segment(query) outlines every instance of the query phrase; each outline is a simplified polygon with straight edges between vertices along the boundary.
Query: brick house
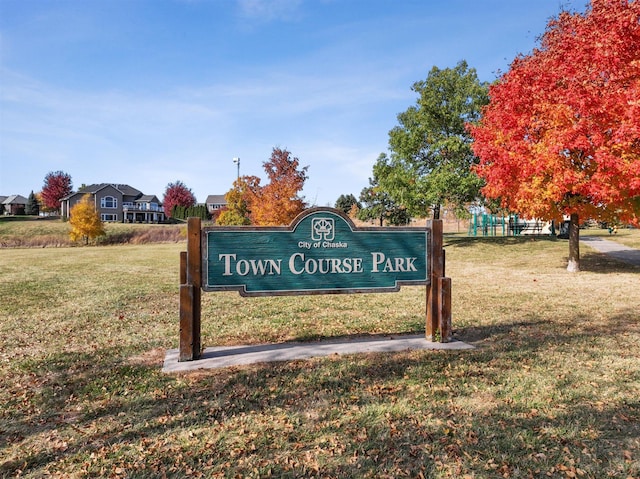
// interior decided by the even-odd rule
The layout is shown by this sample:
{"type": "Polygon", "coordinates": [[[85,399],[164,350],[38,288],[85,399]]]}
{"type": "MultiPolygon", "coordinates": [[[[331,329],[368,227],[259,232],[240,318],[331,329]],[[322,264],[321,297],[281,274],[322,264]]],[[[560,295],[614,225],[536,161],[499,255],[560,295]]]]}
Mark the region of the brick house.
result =
{"type": "Polygon", "coordinates": [[[107,222],[120,222],[157,223],[165,221],[165,214],[161,203],[155,195],[145,195],[137,189],[125,184],[100,183],[83,187],[76,192],[69,195],[61,200],[61,216],[69,218],[71,208],[86,194],[90,194],[102,221],[107,222]]]}

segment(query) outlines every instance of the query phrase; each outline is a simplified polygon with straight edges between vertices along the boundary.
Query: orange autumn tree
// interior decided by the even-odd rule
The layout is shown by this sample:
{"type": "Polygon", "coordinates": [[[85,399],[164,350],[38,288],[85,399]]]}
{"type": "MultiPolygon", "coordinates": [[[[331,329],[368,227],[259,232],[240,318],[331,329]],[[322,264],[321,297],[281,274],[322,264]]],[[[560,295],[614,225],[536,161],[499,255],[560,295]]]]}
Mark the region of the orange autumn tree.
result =
{"type": "Polygon", "coordinates": [[[266,185],[261,187],[259,177],[242,177],[245,186],[244,193],[252,225],[263,226],[288,225],[300,213],[305,209],[306,205],[303,199],[299,195],[307,178],[308,165],[299,169],[299,159],[292,156],[289,151],[278,148],[274,148],[269,160],[262,164],[270,182],[266,185]]]}
{"type": "Polygon", "coordinates": [[[516,57],[509,69],[490,89],[490,101],[479,124],[469,127],[474,139],[473,151],[481,159],[476,171],[486,182],[483,192],[487,198],[500,198],[503,207],[527,216],[550,220],[569,215],[571,219],[568,271],[579,271],[578,220],[593,219],[639,223],[640,217],[640,0],[593,0],[584,14],[563,12],[549,22],[538,47],[529,55],[516,57]]]}

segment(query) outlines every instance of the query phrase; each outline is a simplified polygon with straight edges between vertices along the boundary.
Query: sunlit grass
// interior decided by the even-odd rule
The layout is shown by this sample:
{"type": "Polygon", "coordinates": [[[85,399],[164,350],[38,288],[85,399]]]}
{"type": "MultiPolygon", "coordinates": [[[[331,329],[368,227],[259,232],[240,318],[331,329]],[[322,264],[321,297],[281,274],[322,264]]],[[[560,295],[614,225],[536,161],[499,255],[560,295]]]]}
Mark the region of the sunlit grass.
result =
{"type": "MultiPolygon", "coordinates": [[[[477,345],[474,351],[454,352],[411,351],[389,354],[366,354],[247,366],[168,376],[160,372],[164,351],[178,344],[178,256],[184,245],[177,243],[80,248],[0,249],[0,477],[265,477],[481,477],[638,477],[640,452],[640,270],[583,248],[581,273],[566,273],[567,241],[542,238],[446,238],[447,273],[453,280],[453,318],[455,337],[477,345]]],[[[326,338],[347,335],[416,333],[424,330],[425,288],[411,287],[394,294],[248,298],[232,293],[203,293],[203,346],[326,338]]]]}

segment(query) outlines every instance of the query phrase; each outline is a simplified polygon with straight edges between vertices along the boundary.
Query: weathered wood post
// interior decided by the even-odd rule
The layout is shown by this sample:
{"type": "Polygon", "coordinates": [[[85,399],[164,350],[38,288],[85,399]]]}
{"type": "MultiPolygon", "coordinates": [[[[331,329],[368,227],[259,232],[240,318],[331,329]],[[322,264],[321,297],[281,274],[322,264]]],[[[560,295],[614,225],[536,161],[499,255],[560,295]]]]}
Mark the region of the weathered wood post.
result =
{"type": "Polygon", "coordinates": [[[439,278],[440,286],[439,284],[440,292],[440,305],[439,303],[440,310],[439,317],[441,342],[447,342],[451,339],[452,327],[451,302],[451,278],[446,277],[439,278]]]}
{"type": "Polygon", "coordinates": [[[181,253],[180,260],[180,326],[179,361],[188,361],[199,359],[201,355],[201,286],[202,282],[201,259],[201,218],[189,217],[187,227],[187,254],[181,253]]]}
{"type": "Polygon", "coordinates": [[[431,270],[430,283],[426,289],[427,298],[426,305],[426,340],[433,341],[439,338],[440,342],[448,342],[451,334],[451,279],[445,277],[445,253],[443,247],[443,225],[442,220],[428,220],[428,228],[431,233],[430,238],[429,255],[431,259],[431,270]]]}

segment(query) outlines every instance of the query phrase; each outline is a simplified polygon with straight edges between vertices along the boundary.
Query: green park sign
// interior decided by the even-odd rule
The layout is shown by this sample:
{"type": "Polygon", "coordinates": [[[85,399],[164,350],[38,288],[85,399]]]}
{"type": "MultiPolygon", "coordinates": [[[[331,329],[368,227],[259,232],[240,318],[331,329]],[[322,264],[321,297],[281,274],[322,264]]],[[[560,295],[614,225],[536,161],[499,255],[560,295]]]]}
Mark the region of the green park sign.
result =
{"type": "Polygon", "coordinates": [[[202,227],[200,218],[188,218],[187,251],[180,254],[180,334],[179,361],[189,361],[201,358],[201,291],[237,291],[243,296],[370,293],[398,291],[402,285],[426,285],[426,340],[448,341],[451,333],[451,279],[446,277],[441,220],[428,220],[426,227],[358,227],[341,211],[330,208],[312,208],[303,212],[287,227],[202,227]]]}
{"type": "Polygon", "coordinates": [[[306,210],[288,227],[257,228],[237,227],[212,227],[203,229],[203,291],[237,290],[243,296],[307,294],[321,294],[398,291],[400,286],[412,284],[423,285],[429,283],[428,264],[428,231],[423,228],[356,228],[349,218],[337,211],[324,208],[306,210]]]}

